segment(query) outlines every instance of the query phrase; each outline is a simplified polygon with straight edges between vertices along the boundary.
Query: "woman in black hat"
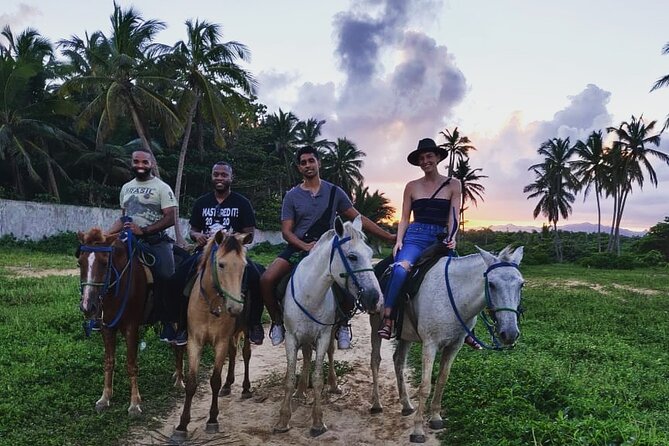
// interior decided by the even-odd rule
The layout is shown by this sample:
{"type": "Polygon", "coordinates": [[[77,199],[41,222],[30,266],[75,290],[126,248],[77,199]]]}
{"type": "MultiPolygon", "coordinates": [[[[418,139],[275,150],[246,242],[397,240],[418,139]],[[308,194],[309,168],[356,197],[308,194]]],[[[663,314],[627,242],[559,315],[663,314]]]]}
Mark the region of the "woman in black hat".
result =
{"type": "Polygon", "coordinates": [[[446,233],[443,241],[450,250],[456,247],[455,234],[459,225],[458,216],[461,200],[461,184],[458,179],[446,177],[438,173],[437,164],[446,157],[447,153],[445,149],[438,147],[432,139],[426,138],[420,140],[416,149],[409,154],[407,159],[410,164],[421,167],[424,174],[421,178],[409,182],[404,189],[401,217],[397,232],[397,241],[393,249],[394,260],[390,279],[384,295],[385,307],[382,325],[378,331],[379,336],[384,339],[390,339],[393,328],[392,312],[395,300],[400,292],[409,272],[424,250],[438,240],[437,235],[446,233]],[[413,211],[413,222],[409,222],[413,211]]]}

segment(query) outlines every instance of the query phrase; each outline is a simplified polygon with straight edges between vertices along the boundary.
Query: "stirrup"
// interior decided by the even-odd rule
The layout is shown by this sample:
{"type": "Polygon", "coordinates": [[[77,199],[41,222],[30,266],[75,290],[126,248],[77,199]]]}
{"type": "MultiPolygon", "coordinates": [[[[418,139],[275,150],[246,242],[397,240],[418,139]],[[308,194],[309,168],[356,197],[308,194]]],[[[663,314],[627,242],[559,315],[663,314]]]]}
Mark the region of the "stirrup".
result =
{"type": "Polygon", "coordinates": [[[393,319],[389,316],[384,316],[382,320],[382,326],[377,332],[380,338],[388,340],[392,338],[393,323],[393,319]]]}

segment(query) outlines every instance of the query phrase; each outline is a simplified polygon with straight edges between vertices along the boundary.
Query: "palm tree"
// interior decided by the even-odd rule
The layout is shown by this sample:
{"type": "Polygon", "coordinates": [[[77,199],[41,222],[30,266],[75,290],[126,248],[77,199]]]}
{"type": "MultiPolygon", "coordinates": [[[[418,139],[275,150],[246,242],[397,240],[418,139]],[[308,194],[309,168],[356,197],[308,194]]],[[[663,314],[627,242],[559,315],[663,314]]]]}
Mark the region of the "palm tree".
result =
{"type": "MultiPolygon", "coordinates": [[[[214,140],[217,146],[221,148],[225,146],[224,129],[233,131],[239,126],[239,118],[250,106],[250,97],[255,91],[256,83],[251,74],[237,65],[237,60],[250,61],[250,53],[245,45],[234,41],[221,42],[221,29],[220,25],[197,20],[187,20],[186,25],[188,38],[186,42],[180,41],[175,44],[171,53],[165,57],[166,65],[174,68],[184,91],[179,104],[180,110],[187,110],[185,118],[185,128],[180,151],[176,177],[175,194],[179,203],[185,161],[194,119],[197,114],[211,123],[214,131],[214,140]]],[[[177,224],[176,231],[178,244],[183,246],[184,242],[177,224]]],[[[202,133],[201,124],[198,132],[202,133]]]]}
{"type": "Polygon", "coordinates": [[[58,117],[64,117],[73,112],[72,104],[55,97],[48,91],[47,83],[53,68],[53,50],[50,42],[30,27],[15,37],[8,25],[1,33],[7,41],[6,45],[0,44],[0,159],[7,159],[12,176],[15,189],[20,197],[25,195],[25,188],[22,171],[27,172],[29,177],[36,182],[41,182],[42,178],[35,169],[34,162],[36,158],[45,162],[49,192],[59,200],[59,194],[54,172],[59,171],[64,178],[69,179],[65,172],[50,154],[50,144],[81,145],[78,141],[59,127],[58,117]]]}
{"type": "Polygon", "coordinates": [[[314,118],[309,118],[308,120],[299,122],[296,133],[297,143],[301,146],[311,146],[315,148],[324,150],[332,147],[333,143],[326,139],[319,139],[321,135],[323,125],[327,122],[324,120],[318,120],[314,118]]]}
{"type": "Polygon", "coordinates": [[[383,221],[390,221],[393,217],[396,209],[390,205],[390,200],[381,192],[377,190],[372,194],[369,193],[369,187],[361,183],[355,185],[352,194],[352,199],[355,209],[376,223],[383,221]]]}
{"type": "Polygon", "coordinates": [[[598,131],[593,131],[585,142],[578,140],[575,146],[575,152],[579,159],[571,161],[571,165],[575,170],[575,174],[579,181],[580,187],[584,188],[584,202],[593,186],[596,198],[598,217],[598,225],[597,238],[598,252],[601,252],[601,214],[600,197],[602,193],[602,184],[607,174],[607,166],[605,162],[605,151],[603,145],[602,130],[598,131]]]}
{"type": "MultiPolygon", "coordinates": [[[[169,49],[163,45],[152,43],[157,33],[165,28],[165,23],[155,20],[146,20],[132,7],[124,10],[114,2],[114,11],[111,16],[112,30],[111,37],[107,38],[101,32],[94,33],[95,47],[82,48],[76,38],[71,41],[60,41],[61,45],[81,56],[71,62],[89,71],[82,73],[74,70],[61,87],[61,94],[67,95],[87,89],[94,92],[95,96],[86,106],[80,114],[78,122],[80,128],[98,116],[96,143],[98,149],[102,148],[105,140],[117,126],[119,119],[129,116],[145,150],[153,155],[146,121],[149,117],[157,119],[169,144],[174,143],[182,133],[183,127],[171,103],[151,86],[157,84],[172,83],[170,78],[158,73],[155,67],[155,58],[169,49]],[[95,50],[91,55],[86,50],[95,50]]],[[[154,173],[159,176],[157,167],[154,173]]]]}
{"type": "Polygon", "coordinates": [[[539,197],[539,201],[533,212],[534,219],[540,214],[544,215],[553,226],[557,261],[561,262],[563,258],[561,242],[557,228],[557,223],[561,217],[566,220],[572,211],[571,205],[575,199],[573,192],[578,188],[578,181],[569,168],[569,160],[575,149],[571,147],[569,139],[554,138],[543,142],[537,153],[544,156],[544,162],[533,165],[527,169],[535,173],[535,181],[524,187],[523,191],[530,194],[527,199],[539,197]]]}
{"type": "Polygon", "coordinates": [[[448,152],[448,176],[453,176],[456,158],[459,160],[467,159],[470,150],[476,150],[467,136],[461,135],[457,127],[452,132],[447,129],[439,133],[445,138],[445,142],[439,146],[443,148],[448,152]]]}
{"type": "MultiPolygon", "coordinates": [[[[665,75],[656,81],[653,85],[650,91],[654,91],[664,87],[669,86],[669,75],[665,75]]],[[[669,43],[666,43],[662,49],[662,54],[669,54],[669,43]]],[[[669,114],[662,129],[663,132],[669,125],[669,114]]]]}
{"type": "Polygon", "coordinates": [[[345,138],[338,138],[337,142],[327,151],[323,157],[322,166],[324,178],[338,185],[350,196],[355,186],[363,181],[364,178],[360,171],[363,163],[362,158],[367,155],[358,149],[354,143],[345,138]]]}
{"type": "Polygon", "coordinates": [[[266,123],[271,132],[271,139],[274,144],[274,152],[282,159],[283,159],[289,183],[289,187],[296,183],[296,178],[294,168],[294,162],[295,148],[298,142],[299,119],[292,112],[284,113],[280,108],[278,112],[268,116],[266,123]]]}
{"type": "MultiPolygon", "coordinates": [[[[653,146],[658,147],[660,142],[660,133],[652,134],[657,121],[652,121],[646,124],[641,115],[638,119],[633,116],[629,122],[623,121],[618,128],[610,127],[607,130],[616,134],[617,140],[613,142],[613,147],[620,152],[620,160],[619,167],[621,171],[620,181],[617,185],[619,202],[615,219],[615,230],[614,234],[615,246],[619,255],[620,250],[619,241],[619,229],[627,199],[634,183],[638,184],[641,190],[645,181],[644,170],[645,170],[651,183],[656,187],[658,183],[657,175],[650,161],[649,156],[656,157],[669,166],[669,156],[663,152],[647,146],[653,146]]],[[[609,251],[613,251],[613,246],[610,240],[609,251]]]]}
{"type": "Polygon", "coordinates": [[[462,188],[462,197],[460,209],[460,216],[459,220],[461,233],[464,233],[464,227],[465,223],[464,214],[465,210],[469,208],[464,205],[469,201],[476,206],[478,205],[477,198],[484,202],[483,195],[486,188],[477,181],[489,177],[486,175],[480,175],[476,172],[482,171],[482,168],[470,169],[469,160],[465,159],[466,160],[459,160],[457,167],[453,175],[456,178],[460,180],[462,188]]]}

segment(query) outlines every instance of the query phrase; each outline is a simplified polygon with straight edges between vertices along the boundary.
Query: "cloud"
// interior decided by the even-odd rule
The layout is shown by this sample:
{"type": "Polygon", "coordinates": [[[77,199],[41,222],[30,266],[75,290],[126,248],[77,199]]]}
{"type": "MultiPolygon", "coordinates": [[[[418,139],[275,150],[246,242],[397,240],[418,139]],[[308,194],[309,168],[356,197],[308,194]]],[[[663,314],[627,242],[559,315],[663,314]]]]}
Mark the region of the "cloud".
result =
{"type": "MultiPolygon", "coordinates": [[[[37,8],[24,3],[20,3],[16,12],[0,14],[0,29],[8,25],[14,28],[21,26],[25,23],[29,23],[33,17],[42,15],[42,11],[37,8]]],[[[11,30],[16,33],[16,29],[11,30]]]]}

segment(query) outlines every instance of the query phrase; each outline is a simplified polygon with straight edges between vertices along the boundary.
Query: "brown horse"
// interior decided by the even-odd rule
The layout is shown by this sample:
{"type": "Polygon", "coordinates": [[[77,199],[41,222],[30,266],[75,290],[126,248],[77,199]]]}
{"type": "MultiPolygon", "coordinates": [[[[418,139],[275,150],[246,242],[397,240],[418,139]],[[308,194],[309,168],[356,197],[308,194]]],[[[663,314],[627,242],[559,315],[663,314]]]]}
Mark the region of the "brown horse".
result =
{"type": "Polygon", "coordinates": [[[202,348],[208,344],[212,345],[215,353],[214,367],[210,380],[212,392],[212,399],[209,418],[206,425],[206,432],[218,432],[218,397],[221,386],[221,372],[231,344],[236,341],[235,333],[239,332],[237,325],[237,315],[241,314],[244,306],[244,298],[242,294],[242,283],[246,260],[244,243],[249,240],[251,234],[241,234],[229,235],[219,230],[210,240],[206,246],[198,270],[198,275],[191,292],[188,307],[188,342],[187,346],[189,365],[186,381],[186,394],[184,406],[179,425],[175,428],[172,439],[178,442],[184,441],[187,436],[187,427],[190,421],[192,400],[197,387],[197,376],[202,348]]]}
{"type": "Polygon", "coordinates": [[[116,346],[116,335],[119,331],[126,339],[127,353],[127,360],[126,364],[131,388],[129,414],[135,416],[141,414],[141,399],[138,387],[138,367],[137,360],[139,328],[143,321],[148,290],[147,277],[137,255],[133,237],[123,238],[122,234],[105,235],[100,228],[93,228],[85,233],[79,232],[78,237],[81,244],[77,261],[80,267],[81,295],[80,309],[88,319],[101,319],[102,323],[101,331],[104,343],[105,354],[104,367],[104,386],[102,396],[95,404],[96,410],[101,411],[109,407],[113,392],[113,380],[116,346]]]}

